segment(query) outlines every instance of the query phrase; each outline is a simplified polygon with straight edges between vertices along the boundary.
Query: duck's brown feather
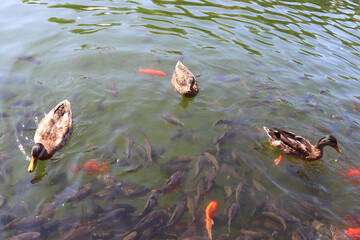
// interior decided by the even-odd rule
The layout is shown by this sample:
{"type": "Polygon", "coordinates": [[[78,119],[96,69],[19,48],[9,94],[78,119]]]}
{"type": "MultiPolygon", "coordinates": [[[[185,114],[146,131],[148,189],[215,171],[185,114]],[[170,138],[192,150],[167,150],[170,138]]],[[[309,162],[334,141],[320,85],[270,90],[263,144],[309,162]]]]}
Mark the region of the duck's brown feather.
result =
{"type": "Polygon", "coordinates": [[[66,99],[56,106],[43,118],[39,124],[34,136],[34,143],[41,143],[44,147],[46,149],[46,153],[39,159],[43,159],[42,160],[51,158],[54,153],[62,148],[66,143],[70,136],[72,132],[72,126],[73,122],[70,103],[66,99]]]}

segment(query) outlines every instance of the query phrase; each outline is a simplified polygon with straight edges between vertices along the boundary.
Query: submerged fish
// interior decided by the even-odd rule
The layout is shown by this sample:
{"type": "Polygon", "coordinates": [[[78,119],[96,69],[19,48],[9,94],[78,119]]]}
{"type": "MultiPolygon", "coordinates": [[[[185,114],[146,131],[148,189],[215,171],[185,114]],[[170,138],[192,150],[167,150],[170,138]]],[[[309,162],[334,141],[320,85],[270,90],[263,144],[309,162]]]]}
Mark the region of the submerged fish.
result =
{"type": "Polygon", "coordinates": [[[156,191],[152,192],[152,193],[148,199],[142,212],[140,215],[141,216],[145,216],[151,212],[158,204],[158,200],[159,196],[157,192],[156,191]]]}
{"type": "Polygon", "coordinates": [[[68,198],[66,202],[78,202],[82,200],[87,197],[90,193],[92,188],[92,184],[90,183],[86,184],[85,185],[78,188],[77,192],[70,197],[68,198]]]}
{"type": "Polygon", "coordinates": [[[167,193],[174,190],[175,189],[181,184],[182,177],[184,172],[178,171],[172,175],[162,187],[157,190],[155,190],[159,193],[167,193]]]}
{"type": "Polygon", "coordinates": [[[126,155],[128,159],[131,157],[131,151],[134,143],[134,139],[132,135],[130,133],[126,133],[126,155]]]}
{"type": "Polygon", "coordinates": [[[41,62],[35,58],[31,56],[20,56],[22,57],[17,57],[16,60],[16,62],[23,61],[28,61],[32,63],[37,65],[41,64],[41,62]]]}
{"type": "Polygon", "coordinates": [[[146,166],[149,167],[153,164],[152,154],[153,150],[152,144],[151,143],[149,139],[147,137],[145,140],[145,146],[147,157],[147,161],[146,166]]]}
{"type": "Polygon", "coordinates": [[[360,240],[360,228],[350,228],[344,233],[350,237],[351,237],[352,240],[360,240]]]}
{"type": "Polygon", "coordinates": [[[176,125],[183,127],[184,125],[184,123],[183,123],[178,119],[174,117],[167,114],[162,114],[161,117],[167,122],[171,124],[176,125]]]}
{"type": "Polygon", "coordinates": [[[90,159],[92,160],[88,161],[82,165],[78,166],[71,166],[69,173],[73,174],[78,172],[83,171],[90,175],[98,173],[103,173],[109,169],[109,168],[107,164],[103,162],[99,162],[94,159],[90,159]]]}
{"type": "Polygon", "coordinates": [[[9,238],[6,239],[8,240],[28,240],[37,239],[40,235],[40,233],[38,232],[25,232],[27,233],[22,233],[9,238]]]}
{"type": "Polygon", "coordinates": [[[239,207],[238,203],[232,203],[228,209],[227,213],[228,217],[228,231],[229,235],[230,233],[231,224],[233,220],[237,214],[239,210],[239,207]]]}
{"type": "Polygon", "coordinates": [[[27,100],[21,99],[23,100],[19,100],[9,105],[8,104],[8,108],[16,107],[20,107],[32,105],[33,103],[33,101],[27,100]]]}
{"type": "Polygon", "coordinates": [[[142,73],[152,76],[165,76],[167,75],[166,72],[160,70],[152,69],[144,69],[140,68],[139,71],[141,73],[142,73]]]}
{"type": "Polygon", "coordinates": [[[214,223],[211,217],[212,217],[212,215],[216,214],[217,210],[217,201],[211,201],[207,206],[205,210],[206,217],[205,219],[205,223],[206,229],[208,233],[209,238],[212,240],[212,226],[214,223]]]}
{"type": "Polygon", "coordinates": [[[350,180],[349,182],[352,183],[356,184],[360,184],[360,169],[351,168],[351,169],[346,170],[340,173],[339,176],[343,177],[342,178],[350,180]]]}

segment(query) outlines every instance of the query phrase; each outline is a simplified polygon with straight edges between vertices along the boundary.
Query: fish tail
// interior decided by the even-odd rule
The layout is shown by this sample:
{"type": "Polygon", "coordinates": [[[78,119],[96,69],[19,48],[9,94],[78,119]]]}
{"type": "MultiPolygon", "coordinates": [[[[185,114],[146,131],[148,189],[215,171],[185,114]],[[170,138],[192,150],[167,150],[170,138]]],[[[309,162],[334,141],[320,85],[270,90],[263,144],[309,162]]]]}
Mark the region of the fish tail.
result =
{"type": "Polygon", "coordinates": [[[213,220],[209,217],[206,217],[205,222],[206,220],[206,228],[210,239],[212,240],[212,225],[214,224],[213,220]]]}

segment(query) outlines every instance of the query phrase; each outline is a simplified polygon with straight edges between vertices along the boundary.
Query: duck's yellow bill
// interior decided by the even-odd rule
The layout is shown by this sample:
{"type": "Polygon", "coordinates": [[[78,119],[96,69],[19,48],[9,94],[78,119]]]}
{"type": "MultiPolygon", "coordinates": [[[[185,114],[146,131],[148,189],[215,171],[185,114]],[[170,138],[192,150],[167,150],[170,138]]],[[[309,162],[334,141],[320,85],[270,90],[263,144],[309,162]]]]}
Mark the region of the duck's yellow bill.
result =
{"type": "Polygon", "coordinates": [[[31,161],[28,168],[28,172],[33,172],[35,169],[37,164],[37,160],[39,159],[32,157],[31,161]]]}
{"type": "Polygon", "coordinates": [[[337,152],[341,153],[341,149],[337,146],[334,147],[334,148],[337,152]]]}

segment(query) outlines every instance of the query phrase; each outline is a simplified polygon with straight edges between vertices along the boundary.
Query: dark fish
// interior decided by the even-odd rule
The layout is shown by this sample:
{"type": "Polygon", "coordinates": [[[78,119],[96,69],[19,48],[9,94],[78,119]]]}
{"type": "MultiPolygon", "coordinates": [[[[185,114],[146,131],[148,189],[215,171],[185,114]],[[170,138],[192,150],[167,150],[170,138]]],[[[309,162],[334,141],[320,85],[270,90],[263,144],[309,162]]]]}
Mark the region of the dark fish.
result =
{"type": "Polygon", "coordinates": [[[167,225],[165,226],[169,227],[173,226],[180,222],[180,221],[184,214],[186,209],[186,206],[184,201],[183,201],[178,204],[177,204],[169,221],[167,225]]]}
{"type": "Polygon", "coordinates": [[[114,97],[117,97],[119,93],[116,86],[115,82],[112,82],[111,93],[114,97]]]}
{"type": "Polygon", "coordinates": [[[287,230],[286,229],[286,223],[284,219],[280,216],[272,212],[262,212],[262,214],[266,216],[272,220],[278,223],[280,223],[283,227],[283,231],[287,230]]]}
{"type": "Polygon", "coordinates": [[[344,232],[345,231],[340,230],[340,229],[333,225],[330,225],[330,231],[332,235],[333,238],[331,239],[336,240],[349,240],[352,239],[348,237],[344,232]]]}
{"type": "Polygon", "coordinates": [[[90,239],[91,234],[94,229],[93,227],[87,226],[80,226],[80,227],[73,229],[70,230],[61,235],[58,239],[59,240],[85,240],[90,239]]]}
{"type": "Polygon", "coordinates": [[[239,210],[239,205],[236,203],[232,203],[228,209],[227,213],[228,217],[228,232],[230,235],[231,228],[231,224],[233,220],[237,214],[239,210]]]}
{"type": "Polygon", "coordinates": [[[348,117],[343,115],[332,115],[331,118],[344,121],[350,121],[352,120],[348,117]]]}
{"type": "Polygon", "coordinates": [[[231,197],[233,193],[233,190],[231,186],[225,185],[227,186],[224,186],[225,195],[226,197],[226,201],[228,201],[231,197]]]}
{"type": "Polygon", "coordinates": [[[137,183],[126,182],[128,181],[121,181],[123,182],[119,183],[118,190],[119,194],[124,197],[127,198],[132,198],[140,196],[146,194],[149,190],[146,186],[135,184],[137,183]]]}
{"type": "Polygon", "coordinates": [[[1,226],[5,226],[7,224],[11,222],[17,218],[18,217],[14,215],[9,213],[0,213],[0,224],[1,226]]]}
{"type": "Polygon", "coordinates": [[[174,173],[170,178],[162,187],[157,190],[155,190],[159,193],[166,193],[172,191],[178,187],[181,183],[182,177],[184,172],[178,171],[174,173]]]}
{"type": "Polygon", "coordinates": [[[262,200],[258,201],[255,207],[255,208],[251,214],[249,219],[248,222],[248,223],[252,221],[255,216],[256,216],[262,211],[266,204],[265,200],[262,200]]]}
{"type": "Polygon", "coordinates": [[[215,138],[214,140],[214,144],[222,144],[232,139],[236,136],[236,132],[232,131],[229,131],[225,133],[219,137],[215,138]]]}
{"type": "Polygon", "coordinates": [[[260,192],[266,192],[266,188],[259,182],[257,180],[253,179],[252,182],[255,188],[260,192]]]}
{"type": "Polygon", "coordinates": [[[3,101],[7,101],[12,99],[16,97],[17,95],[16,93],[8,91],[0,91],[0,100],[3,101]]]}
{"type": "Polygon", "coordinates": [[[195,237],[191,237],[181,238],[181,240],[205,240],[209,239],[204,237],[198,236],[193,236],[195,237]]]}
{"type": "Polygon", "coordinates": [[[0,208],[1,208],[6,204],[7,200],[7,199],[6,195],[0,194],[0,208]]]}
{"type": "Polygon", "coordinates": [[[195,220],[195,205],[193,200],[191,196],[187,196],[187,200],[186,204],[188,205],[186,205],[192,218],[193,223],[195,220]]]}
{"type": "Polygon", "coordinates": [[[39,65],[41,64],[41,62],[35,58],[31,56],[20,56],[22,57],[17,57],[16,60],[16,62],[23,61],[28,61],[34,64],[39,65]]]}
{"type": "Polygon", "coordinates": [[[0,118],[4,118],[10,116],[8,114],[4,112],[0,112],[0,118]]]}
{"type": "Polygon", "coordinates": [[[7,224],[0,230],[0,232],[2,232],[15,229],[25,230],[28,229],[32,229],[42,225],[50,220],[49,218],[41,216],[28,216],[26,217],[18,218],[7,224]]]}
{"type": "Polygon", "coordinates": [[[206,185],[206,189],[204,189],[204,191],[200,194],[203,195],[208,194],[213,188],[215,185],[215,178],[210,172],[206,171],[205,173],[206,177],[205,176],[206,185]]]}
{"type": "Polygon", "coordinates": [[[66,202],[78,202],[82,200],[87,197],[90,193],[92,188],[92,184],[90,183],[88,183],[83,186],[79,187],[76,193],[72,196],[68,198],[66,202]]]}
{"type": "Polygon", "coordinates": [[[9,105],[8,104],[8,108],[16,107],[20,107],[32,105],[33,103],[33,101],[27,100],[26,100],[22,99],[24,100],[19,100],[9,105]]]}
{"type": "Polygon", "coordinates": [[[212,126],[223,125],[231,125],[233,124],[233,120],[220,119],[216,121],[215,121],[212,126]]]}
{"type": "Polygon", "coordinates": [[[238,181],[242,181],[242,177],[234,170],[234,167],[230,166],[227,164],[222,164],[221,169],[222,167],[222,171],[226,173],[230,176],[237,180],[238,181]]]}
{"type": "Polygon", "coordinates": [[[145,146],[147,157],[147,161],[146,166],[149,167],[153,164],[152,154],[153,150],[152,145],[148,138],[146,138],[145,141],[145,146]]]}
{"type": "Polygon", "coordinates": [[[105,213],[101,216],[96,219],[97,224],[108,223],[112,221],[113,220],[117,219],[122,216],[126,215],[126,209],[122,208],[116,208],[115,210],[109,211],[105,213]]]}
{"type": "Polygon", "coordinates": [[[40,233],[38,232],[28,232],[26,233],[22,233],[12,237],[11,238],[7,238],[7,240],[30,240],[38,238],[40,235],[40,233]]]}
{"type": "Polygon", "coordinates": [[[197,183],[196,188],[197,192],[195,196],[195,208],[196,210],[199,206],[202,199],[202,194],[204,190],[204,184],[203,179],[199,179],[199,181],[197,183]]]}
{"type": "Polygon", "coordinates": [[[274,231],[270,236],[269,240],[276,240],[278,238],[279,234],[279,232],[278,231],[274,231]]]}
{"type": "Polygon", "coordinates": [[[219,170],[219,164],[216,158],[216,157],[211,154],[207,152],[204,152],[204,154],[206,158],[209,161],[210,165],[211,163],[214,167],[217,174],[219,170]]]}
{"type": "Polygon", "coordinates": [[[56,211],[55,204],[53,203],[46,203],[43,207],[43,208],[38,211],[35,215],[36,216],[42,216],[52,219],[55,214],[55,209],[56,211]]]}
{"type": "Polygon", "coordinates": [[[166,217],[166,212],[167,211],[164,209],[153,211],[147,215],[138,222],[134,228],[134,231],[140,232],[144,232],[147,228],[153,227],[161,225],[164,221],[166,217]]]}
{"type": "Polygon", "coordinates": [[[205,162],[204,156],[202,155],[200,155],[197,160],[197,161],[195,165],[195,175],[194,180],[198,178],[197,177],[199,176],[199,174],[203,167],[205,162]]]}
{"type": "Polygon", "coordinates": [[[171,124],[183,127],[184,125],[184,123],[183,123],[178,119],[172,116],[166,114],[162,114],[161,117],[167,122],[171,124]]]}
{"type": "Polygon", "coordinates": [[[97,105],[96,107],[96,111],[99,112],[104,110],[105,100],[106,99],[102,99],[97,105]]]}
{"type": "Polygon", "coordinates": [[[119,208],[124,209],[125,211],[124,213],[125,215],[135,212],[136,208],[134,205],[126,203],[117,203],[119,204],[115,204],[105,208],[104,211],[105,212],[110,212],[119,208]]]}
{"type": "Polygon", "coordinates": [[[260,232],[245,230],[244,229],[239,231],[244,234],[246,238],[247,237],[259,239],[269,239],[270,236],[269,233],[264,232],[260,232]]]}
{"type": "Polygon", "coordinates": [[[188,165],[194,158],[190,156],[177,156],[179,157],[174,157],[172,158],[167,162],[163,164],[160,164],[160,168],[166,170],[186,170],[190,167],[188,165]]]}
{"type": "Polygon", "coordinates": [[[309,204],[309,203],[303,201],[301,202],[297,202],[297,203],[305,212],[309,214],[317,220],[321,221],[325,220],[325,217],[318,211],[309,204]]]}
{"type": "Polygon", "coordinates": [[[167,163],[172,164],[186,164],[192,161],[193,159],[194,161],[194,157],[190,156],[176,156],[178,157],[174,157],[170,159],[167,163]]]}
{"type": "Polygon", "coordinates": [[[141,216],[145,216],[151,212],[158,204],[158,200],[159,196],[157,192],[155,191],[153,191],[148,199],[142,212],[140,215],[141,216]]]}
{"type": "Polygon", "coordinates": [[[126,155],[128,159],[129,159],[131,155],[131,151],[134,143],[134,139],[132,135],[130,133],[126,133],[126,155]]]}

